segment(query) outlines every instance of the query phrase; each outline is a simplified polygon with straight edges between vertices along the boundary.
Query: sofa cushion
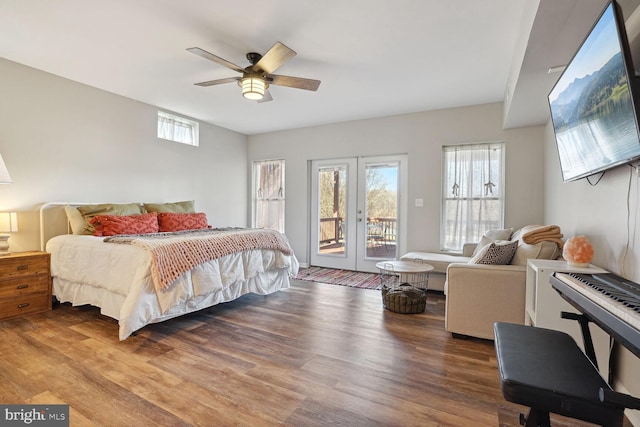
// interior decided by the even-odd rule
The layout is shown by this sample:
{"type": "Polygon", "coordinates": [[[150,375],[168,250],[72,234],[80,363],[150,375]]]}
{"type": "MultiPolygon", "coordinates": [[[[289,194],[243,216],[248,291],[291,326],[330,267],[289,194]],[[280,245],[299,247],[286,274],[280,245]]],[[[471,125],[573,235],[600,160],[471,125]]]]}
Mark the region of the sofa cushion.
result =
{"type": "Polygon", "coordinates": [[[469,261],[470,264],[480,264],[503,265],[510,264],[513,257],[518,247],[518,241],[512,241],[499,240],[486,245],[477,252],[469,261]]]}
{"type": "Polygon", "coordinates": [[[459,256],[455,255],[441,253],[419,252],[409,252],[401,257],[401,261],[410,261],[419,260],[433,266],[434,268],[433,272],[446,273],[448,265],[452,263],[465,263],[469,261],[470,257],[459,256]]]}

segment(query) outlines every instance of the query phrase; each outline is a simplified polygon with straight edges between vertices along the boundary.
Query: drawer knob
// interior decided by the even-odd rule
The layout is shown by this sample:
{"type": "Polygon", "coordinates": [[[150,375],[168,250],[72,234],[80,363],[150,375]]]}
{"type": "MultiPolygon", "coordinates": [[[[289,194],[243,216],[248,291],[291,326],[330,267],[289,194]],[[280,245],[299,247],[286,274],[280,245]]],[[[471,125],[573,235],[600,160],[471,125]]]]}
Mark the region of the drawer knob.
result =
{"type": "Polygon", "coordinates": [[[17,270],[20,271],[24,270],[28,270],[29,266],[30,265],[19,265],[21,266],[17,266],[17,270]]]}
{"type": "Polygon", "coordinates": [[[18,307],[19,308],[24,308],[29,306],[31,304],[27,303],[21,303],[23,304],[19,304],[18,307]]]}
{"type": "Polygon", "coordinates": [[[17,288],[18,289],[25,289],[29,287],[29,285],[27,284],[20,284],[22,285],[18,285],[17,288]]]}

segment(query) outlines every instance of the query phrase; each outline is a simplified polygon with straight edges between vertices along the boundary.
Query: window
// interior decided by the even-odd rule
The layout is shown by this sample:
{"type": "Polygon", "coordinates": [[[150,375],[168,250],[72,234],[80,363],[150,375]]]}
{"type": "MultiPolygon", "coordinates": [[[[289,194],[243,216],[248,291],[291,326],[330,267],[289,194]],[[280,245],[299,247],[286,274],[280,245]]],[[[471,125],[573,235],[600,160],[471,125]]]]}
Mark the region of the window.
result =
{"type": "Polygon", "coordinates": [[[441,246],[444,251],[460,252],[465,242],[478,242],[486,230],[503,228],[504,192],[504,142],[467,145],[443,146],[443,174],[441,230],[441,246]]]}
{"type": "Polygon", "coordinates": [[[254,226],[258,228],[265,228],[274,229],[284,233],[285,190],[285,164],[284,160],[254,161],[255,205],[255,209],[254,226]]]}
{"type": "Polygon", "coordinates": [[[163,112],[158,111],[158,120],[157,137],[159,138],[194,146],[199,146],[199,123],[195,121],[163,112]]]}

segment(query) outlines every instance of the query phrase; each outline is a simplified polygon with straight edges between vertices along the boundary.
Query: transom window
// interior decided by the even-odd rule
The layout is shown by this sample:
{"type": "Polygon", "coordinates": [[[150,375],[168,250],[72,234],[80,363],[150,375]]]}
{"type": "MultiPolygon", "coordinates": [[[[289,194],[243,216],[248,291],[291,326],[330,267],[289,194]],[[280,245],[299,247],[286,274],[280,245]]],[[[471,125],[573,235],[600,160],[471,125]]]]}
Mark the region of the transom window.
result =
{"type": "Polygon", "coordinates": [[[443,251],[461,252],[464,242],[478,242],[486,230],[503,228],[504,216],[504,142],[495,142],[464,145],[443,146],[443,173],[441,231],[441,247],[443,251]]]}
{"type": "Polygon", "coordinates": [[[158,111],[158,122],[157,137],[163,139],[195,146],[199,146],[199,123],[195,121],[160,111],[158,111]]]}

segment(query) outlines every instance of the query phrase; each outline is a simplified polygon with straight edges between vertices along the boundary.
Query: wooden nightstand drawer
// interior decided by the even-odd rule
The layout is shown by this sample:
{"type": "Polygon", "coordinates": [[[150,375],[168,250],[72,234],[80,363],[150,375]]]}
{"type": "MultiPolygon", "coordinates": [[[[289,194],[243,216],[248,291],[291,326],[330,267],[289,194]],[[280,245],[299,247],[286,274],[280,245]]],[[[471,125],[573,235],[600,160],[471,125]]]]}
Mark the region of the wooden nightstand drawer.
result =
{"type": "Polygon", "coordinates": [[[0,298],[7,298],[36,293],[49,293],[50,279],[48,275],[40,275],[38,276],[20,278],[20,277],[12,279],[0,281],[0,298]]]}
{"type": "Polygon", "coordinates": [[[35,313],[50,310],[51,306],[51,298],[47,292],[43,294],[34,294],[21,296],[12,298],[0,299],[0,309],[1,317],[4,319],[31,313],[35,313]]]}
{"type": "Polygon", "coordinates": [[[0,319],[6,319],[26,314],[43,312],[51,309],[51,281],[49,265],[50,261],[50,254],[43,252],[32,252],[12,253],[0,258],[0,319]]]}
{"type": "Polygon", "coordinates": [[[27,256],[10,255],[6,257],[0,258],[0,279],[41,274],[49,275],[49,271],[50,255],[45,253],[27,256]]]}

